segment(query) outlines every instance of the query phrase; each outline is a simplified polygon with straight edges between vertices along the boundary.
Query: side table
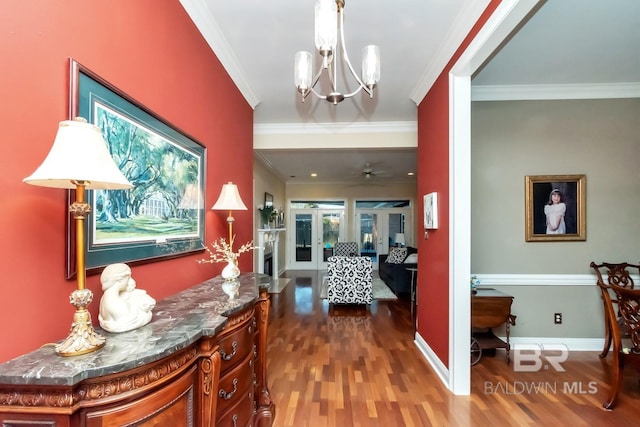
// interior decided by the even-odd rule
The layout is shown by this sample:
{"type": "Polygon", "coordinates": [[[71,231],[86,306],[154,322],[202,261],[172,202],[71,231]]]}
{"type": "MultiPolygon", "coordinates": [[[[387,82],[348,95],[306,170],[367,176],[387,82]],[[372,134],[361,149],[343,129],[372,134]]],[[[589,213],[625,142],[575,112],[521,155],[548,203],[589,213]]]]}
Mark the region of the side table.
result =
{"type": "Polygon", "coordinates": [[[411,318],[413,326],[413,331],[415,336],[417,329],[416,323],[417,319],[416,313],[417,307],[417,284],[416,277],[418,269],[413,267],[407,268],[406,270],[411,271],[411,318]]]}

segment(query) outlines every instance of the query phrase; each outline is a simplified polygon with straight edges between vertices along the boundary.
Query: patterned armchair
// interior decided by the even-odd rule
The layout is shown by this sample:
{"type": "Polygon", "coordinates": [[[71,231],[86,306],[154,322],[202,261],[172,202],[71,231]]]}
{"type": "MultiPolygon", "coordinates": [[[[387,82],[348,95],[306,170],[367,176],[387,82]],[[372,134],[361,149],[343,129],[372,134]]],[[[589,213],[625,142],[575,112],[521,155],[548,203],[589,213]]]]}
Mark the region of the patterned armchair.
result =
{"type": "Polygon", "coordinates": [[[336,256],[351,256],[351,257],[359,255],[358,242],[336,242],[334,246],[334,250],[333,255],[336,256]]]}
{"type": "Polygon", "coordinates": [[[369,304],[373,301],[372,288],[372,261],[370,257],[333,256],[328,259],[327,294],[327,299],[330,304],[369,304]]]}

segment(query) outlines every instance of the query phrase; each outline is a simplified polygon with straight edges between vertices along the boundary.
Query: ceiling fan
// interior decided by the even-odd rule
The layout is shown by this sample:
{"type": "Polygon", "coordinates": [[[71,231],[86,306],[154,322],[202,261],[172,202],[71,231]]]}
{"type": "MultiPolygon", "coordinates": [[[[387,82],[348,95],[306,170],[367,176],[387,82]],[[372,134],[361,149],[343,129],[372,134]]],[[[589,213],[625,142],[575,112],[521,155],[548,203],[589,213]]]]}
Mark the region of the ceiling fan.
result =
{"type": "Polygon", "coordinates": [[[383,170],[374,170],[371,164],[370,163],[366,163],[361,173],[361,176],[363,176],[366,182],[372,179],[377,176],[381,176],[385,175],[386,172],[383,170]]]}

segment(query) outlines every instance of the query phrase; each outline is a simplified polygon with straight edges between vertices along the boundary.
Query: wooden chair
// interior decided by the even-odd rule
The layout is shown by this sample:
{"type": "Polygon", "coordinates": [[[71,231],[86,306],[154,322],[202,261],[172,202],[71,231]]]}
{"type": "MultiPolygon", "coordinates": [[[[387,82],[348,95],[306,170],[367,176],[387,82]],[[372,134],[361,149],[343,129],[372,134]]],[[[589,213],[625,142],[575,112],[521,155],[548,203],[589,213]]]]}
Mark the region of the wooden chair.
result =
{"type": "MultiPolygon", "coordinates": [[[[604,307],[605,325],[605,340],[603,350],[599,357],[603,358],[606,357],[612,344],[612,321],[615,323],[620,323],[617,308],[618,301],[608,291],[607,285],[615,285],[626,288],[634,289],[634,281],[630,274],[640,275],[640,264],[620,263],[607,263],[597,264],[592,261],[590,265],[597,275],[597,283],[601,290],[604,307]],[[607,304],[604,297],[605,292],[609,294],[611,301],[616,307],[614,311],[616,315],[609,319],[607,308],[607,304]],[[607,277],[606,282],[603,278],[603,275],[607,277]]],[[[625,331],[623,335],[627,336],[629,334],[625,331]]]]}
{"type": "MultiPolygon", "coordinates": [[[[604,346],[608,341],[613,343],[613,360],[612,365],[613,369],[611,389],[607,400],[602,406],[607,409],[613,409],[617,399],[622,382],[624,365],[628,362],[640,363],[640,289],[633,289],[633,281],[628,274],[629,269],[639,268],[637,265],[625,264],[599,264],[591,263],[591,267],[598,273],[598,281],[605,307],[605,319],[608,336],[604,346]],[[602,280],[601,269],[609,269],[609,279],[607,284],[602,280]],[[628,338],[625,337],[625,332],[628,332],[628,338]],[[627,343],[630,347],[623,347],[627,343]]],[[[608,351],[607,346],[600,356],[605,357],[608,351]]]]}

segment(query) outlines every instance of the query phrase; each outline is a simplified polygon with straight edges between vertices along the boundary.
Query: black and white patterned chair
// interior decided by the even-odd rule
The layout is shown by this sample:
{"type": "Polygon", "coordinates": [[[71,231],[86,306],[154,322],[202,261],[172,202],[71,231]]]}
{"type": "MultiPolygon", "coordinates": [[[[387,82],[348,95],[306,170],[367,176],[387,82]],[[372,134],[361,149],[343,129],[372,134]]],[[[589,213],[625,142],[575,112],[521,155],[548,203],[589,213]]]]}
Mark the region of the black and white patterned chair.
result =
{"type": "Polygon", "coordinates": [[[372,288],[372,262],[371,257],[334,256],[328,258],[327,293],[327,297],[329,304],[369,304],[373,301],[372,288]]]}
{"type": "Polygon", "coordinates": [[[351,257],[359,255],[358,242],[335,242],[333,254],[335,256],[351,256],[351,257]]]}

